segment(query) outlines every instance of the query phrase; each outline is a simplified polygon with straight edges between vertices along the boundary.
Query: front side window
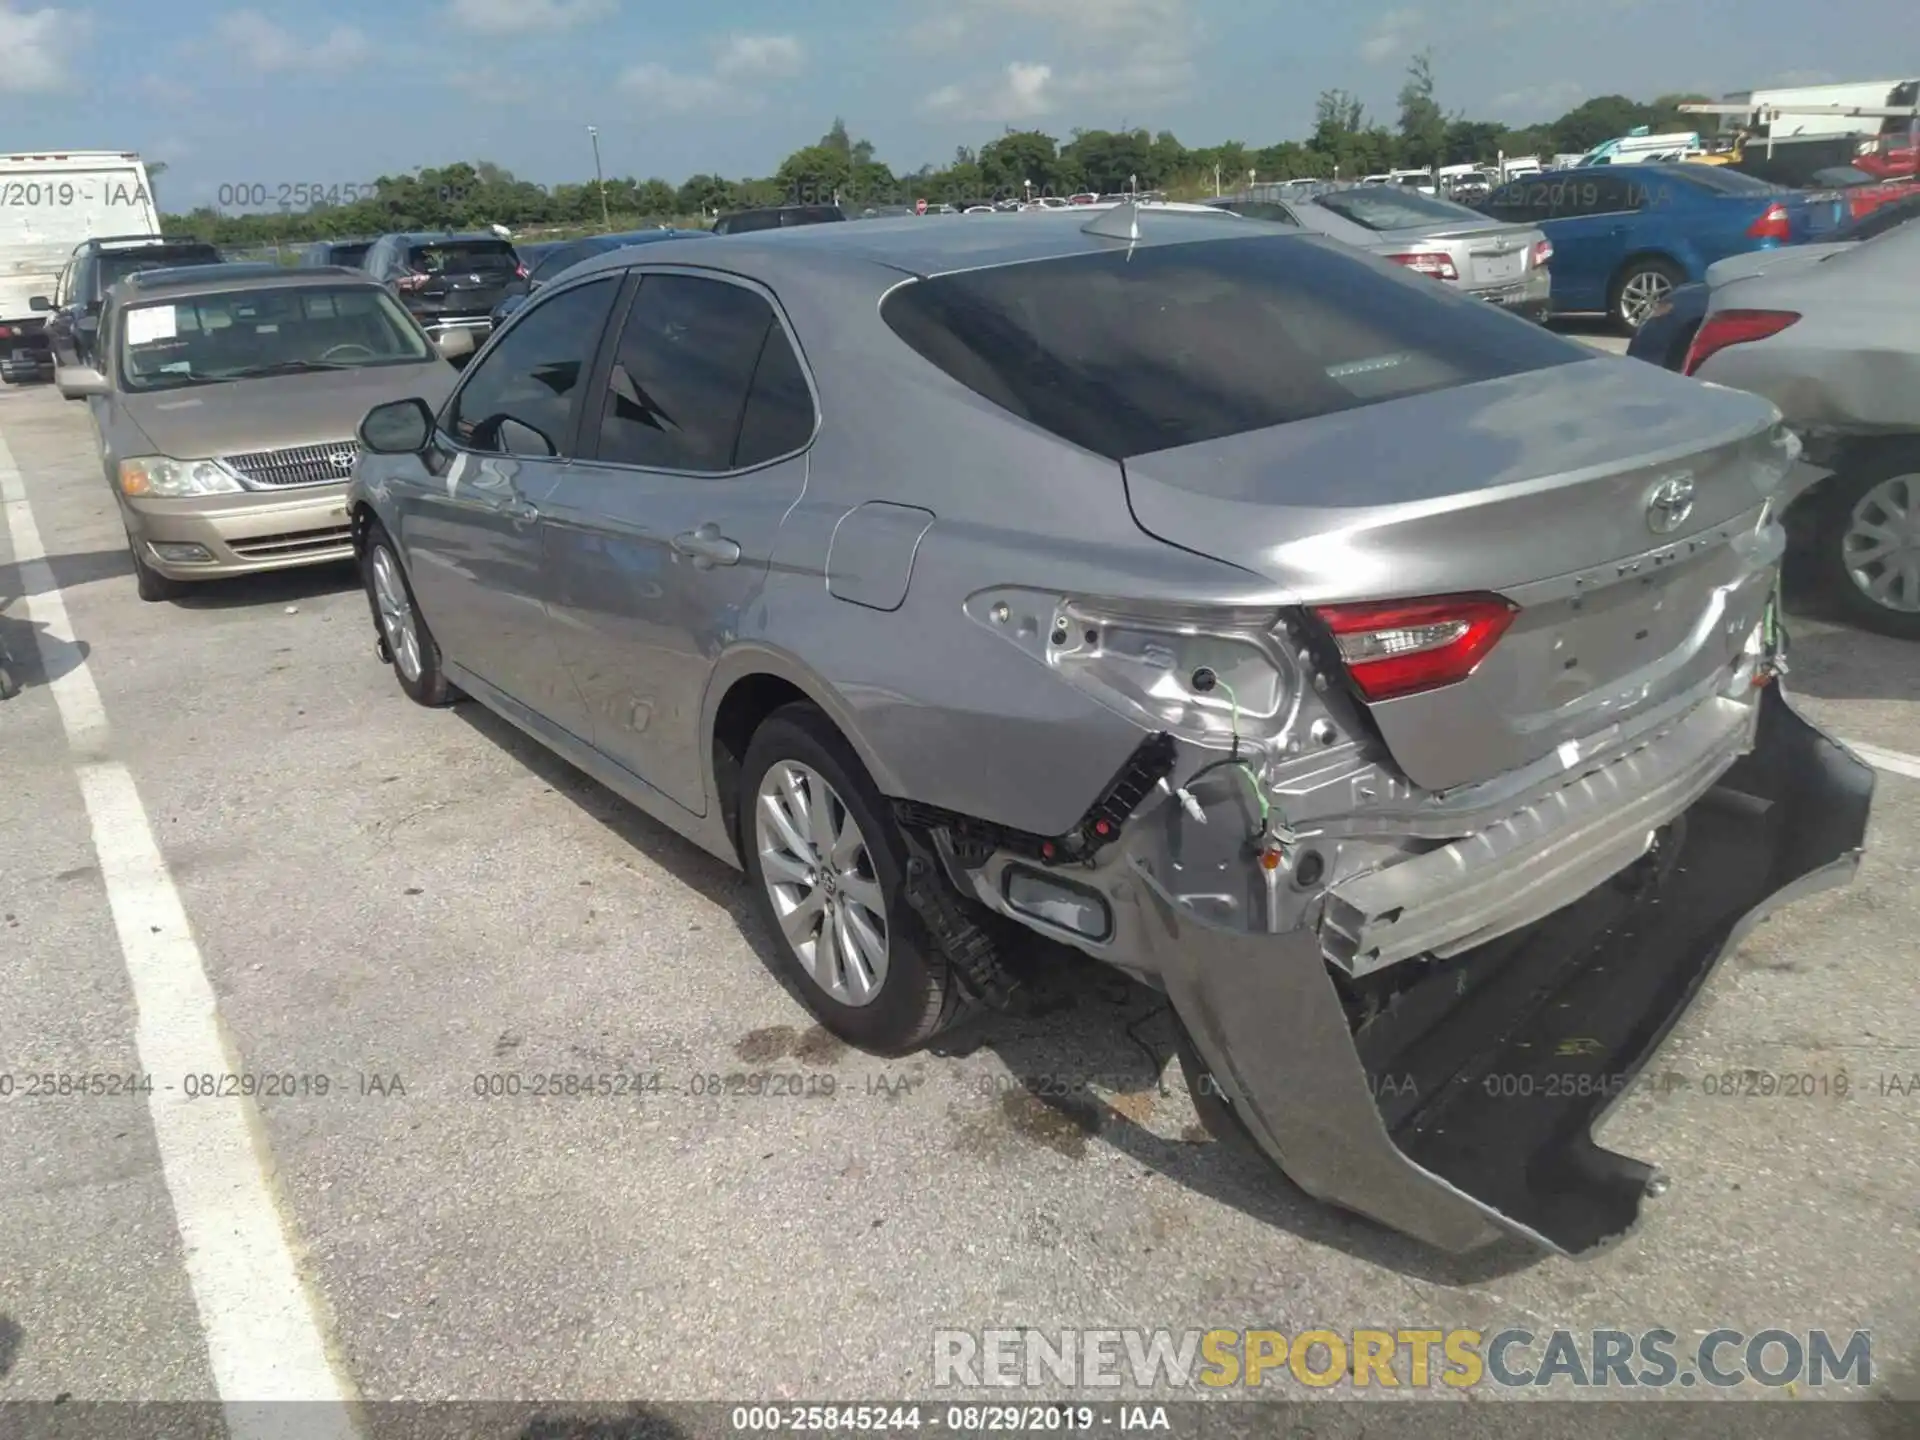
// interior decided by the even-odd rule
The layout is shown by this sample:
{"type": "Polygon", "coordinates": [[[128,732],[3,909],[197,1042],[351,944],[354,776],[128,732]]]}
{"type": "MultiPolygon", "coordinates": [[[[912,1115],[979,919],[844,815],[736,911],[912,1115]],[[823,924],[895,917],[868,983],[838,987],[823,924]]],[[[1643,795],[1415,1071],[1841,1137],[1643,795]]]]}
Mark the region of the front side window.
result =
{"type": "Polygon", "coordinates": [[[1118,460],[1373,404],[1588,359],[1594,351],[1423,279],[1382,273],[1361,254],[1279,233],[1252,237],[1163,244],[965,271],[901,285],[882,304],[882,318],[911,349],[962,384],[1013,414],[1085,450],[1118,460]]]}
{"type": "Polygon", "coordinates": [[[474,364],[448,406],[443,426],[460,445],[478,451],[540,455],[560,455],[569,439],[580,394],[619,286],[620,277],[610,276],[537,299],[518,315],[514,325],[487,354],[474,364]],[[506,428],[509,421],[521,429],[506,428]]]}
{"type": "Polygon", "coordinates": [[[233,291],[127,306],[120,325],[119,354],[123,385],[129,390],[143,391],[295,373],[423,363],[435,356],[416,324],[382,290],[360,285],[280,287],[233,291]]]}
{"type": "Polygon", "coordinates": [[[652,274],[643,281],[622,330],[600,416],[598,458],[609,463],[717,474],[734,468],[743,412],[769,333],[779,329],[769,302],[756,291],[729,282],[678,274],[652,274]]]}

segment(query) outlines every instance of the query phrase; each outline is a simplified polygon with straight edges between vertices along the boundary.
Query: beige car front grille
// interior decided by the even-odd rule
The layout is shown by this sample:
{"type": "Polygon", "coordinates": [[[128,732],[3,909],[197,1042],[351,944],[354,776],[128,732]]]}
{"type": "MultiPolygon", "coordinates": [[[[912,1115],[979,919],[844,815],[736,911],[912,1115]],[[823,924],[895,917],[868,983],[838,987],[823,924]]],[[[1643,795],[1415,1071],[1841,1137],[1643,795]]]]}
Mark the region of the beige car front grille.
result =
{"type": "Polygon", "coordinates": [[[277,488],[340,483],[350,479],[359,448],[355,440],[342,441],[223,456],[223,462],[251,486],[258,488],[277,488]]]}

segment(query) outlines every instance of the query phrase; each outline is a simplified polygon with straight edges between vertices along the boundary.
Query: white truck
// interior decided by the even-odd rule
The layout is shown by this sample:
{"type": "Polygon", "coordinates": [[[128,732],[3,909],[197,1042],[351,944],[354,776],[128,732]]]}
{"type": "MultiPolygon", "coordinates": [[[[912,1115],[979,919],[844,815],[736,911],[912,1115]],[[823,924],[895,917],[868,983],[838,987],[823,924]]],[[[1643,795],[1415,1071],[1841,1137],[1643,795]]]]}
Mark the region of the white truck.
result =
{"type": "Polygon", "coordinates": [[[105,151],[68,151],[0,155],[0,378],[10,383],[34,377],[51,366],[51,352],[45,336],[46,315],[30,308],[32,296],[54,296],[60,276],[77,246],[91,237],[159,234],[160,221],[147,172],[137,153],[105,151]]]}
{"type": "Polygon", "coordinates": [[[1681,105],[1682,111],[1735,115],[1767,115],[1765,133],[1773,139],[1855,135],[1870,136],[1881,134],[1881,116],[1872,112],[1898,103],[1893,92],[1914,82],[1907,80],[1879,80],[1838,84],[1755,90],[1727,95],[1719,106],[1681,105]]]}

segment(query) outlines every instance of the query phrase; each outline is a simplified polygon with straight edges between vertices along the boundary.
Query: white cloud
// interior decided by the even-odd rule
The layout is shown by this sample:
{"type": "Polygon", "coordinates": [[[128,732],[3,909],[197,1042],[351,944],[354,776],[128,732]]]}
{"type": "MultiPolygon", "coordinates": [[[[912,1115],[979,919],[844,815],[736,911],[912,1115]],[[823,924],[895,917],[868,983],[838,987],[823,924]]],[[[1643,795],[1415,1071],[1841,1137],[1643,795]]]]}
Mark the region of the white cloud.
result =
{"type": "Polygon", "coordinates": [[[616,0],[450,0],[446,13],[454,23],[468,30],[487,35],[506,35],[540,31],[548,32],[566,30],[613,13],[616,0]]]}
{"type": "Polygon", "coordinates": [[[499,103],[512,103],[530,98],[534,89],[524,78],[503,74],[490,66],[475,70],[460,69],[449,73],[445,78],[445,83],[475,100],[499,103]]]}
{"type": "Polygon", "coordinates": [[[88,25],[87,17],[50,8],[22,11],[0,2],[0,92],[39,93],[62,90],[71,83],[70,61],[72,48],[83,38],[88,25]]]}
{"type": "Polygon", "coordinates": [[[1411,55],[1414,39],[1422,24],[1423,15],[1418,9],[1400,9],[1383,14],[1370,26],[1359,47],[1359,56],[1369,64],[1378,64],[1396,57],[1411,55]]]}
{"type": "Polygon", "coordinates": [[[676,72],[661,64],[649,62],[628,69],[621,77],[621,86],[651,104],[673,113],[731,108],[730,103],[744,98],[713,75],[676,72]]]}
{"type": "Polygon", "coordinates": [[[1588,86],[1570,79],[1561,79],[1503,93],[1493,97],[1488,107],[1489,118],[1523,124],[1556,119],[1578,106],[1593,94],[1588,86]]]}
{"type": "Polygon", "coordinates": [[[764,35],[736,34],[728,37],[720,44],[714,65],[714,76],[724,79],[788,78],[798,74],[804,66],[805,54],[801,43],[794,37],[786,35],[764,35]]]}
{"type": "Polygon", "coordinates": [[[1789,69],[1774,74],[1763,81],[1763,88],[1784,88],[1819,85],[1834,82],[1838,79],[1832,72],[1819,69],[1789,69]]]}
{"type": "Polygon", "coordinates": [[[715,43],[712,66],[704,72],[677,71],[655,61],[630,67],[621,77],[622,87],[652,105],[673,113],[744,114],[759,110],[765,102],[766,82],[793,77],[805,67],[805,50],[799,41],[791,36],[734,33],[715,43]]]}
{"type": "Polygon", "coordinates": [[[1203,28],[1191,14],[1192,0],[948,0],[907,28],[904,38],[909,48],[953,62],[956,52],[972,51],[980,60],[1015,49],[1049,55],[1048,61],[1014,60],[970,83],[950,83],[927,96],[920,107],[927,113],[974,121],[1031,119],[1055,111],[1064,100],[1101,99],[1147,104],[1174,100],[1191,90],[1196,70],[1193,56],[1203,28]]]}
{"type": "Polygon", "coordinates": [[[993,80],[977,85],[950,84],[930,93],[922,103],[928,113],[956,120],[1006,122],[1037,119],[1053,109],[1049,92],[1054,73],[1048,64],[1015,61],[1007,65],[1004,72],[993,80]]]}
{"type": "Polygon", "coordinates": [[[322,70],[344,68],[370,58],[375,53],[371,40],[358,29],[348,26],[336,27],[317,42],[298,37],[254,10],[242,10],[225,15],[215,28],[215,41],[251,73],[273,73],[299,69],[322,70]]]}

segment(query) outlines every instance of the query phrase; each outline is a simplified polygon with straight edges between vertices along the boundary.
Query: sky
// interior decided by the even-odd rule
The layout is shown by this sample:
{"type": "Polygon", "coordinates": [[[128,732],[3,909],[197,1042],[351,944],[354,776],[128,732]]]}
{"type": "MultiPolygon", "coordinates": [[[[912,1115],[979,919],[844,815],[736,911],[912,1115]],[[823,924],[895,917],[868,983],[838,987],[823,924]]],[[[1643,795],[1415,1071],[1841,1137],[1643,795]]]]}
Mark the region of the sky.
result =
{"type": "Polygon", "coordinates": [[[644,0],[96,0],[87,6],[0,0],[0,150],[128,148],[169,166],[160,187],[167,210],[214,202],[223,188],[353,184],[455,159],[490,160],[541,184],[593,178],[592,125],[607,175],[682,180],[694,172],[764,176],[840,118],[898,172],[939,163],[1012,127],[1068,136],[1075,127],[1171,129],[1187,145],[1305,138],[1320,91],[1345,87],[1390,123],[1409,56],[1430,45],[1439,101],[1450,112],[1519,124],[1553,118],[1594,93],[1655,94],[1920,76],[1908,0],[1453,0],[1294,0],[718,0],[693,5],[644,0]]]}

